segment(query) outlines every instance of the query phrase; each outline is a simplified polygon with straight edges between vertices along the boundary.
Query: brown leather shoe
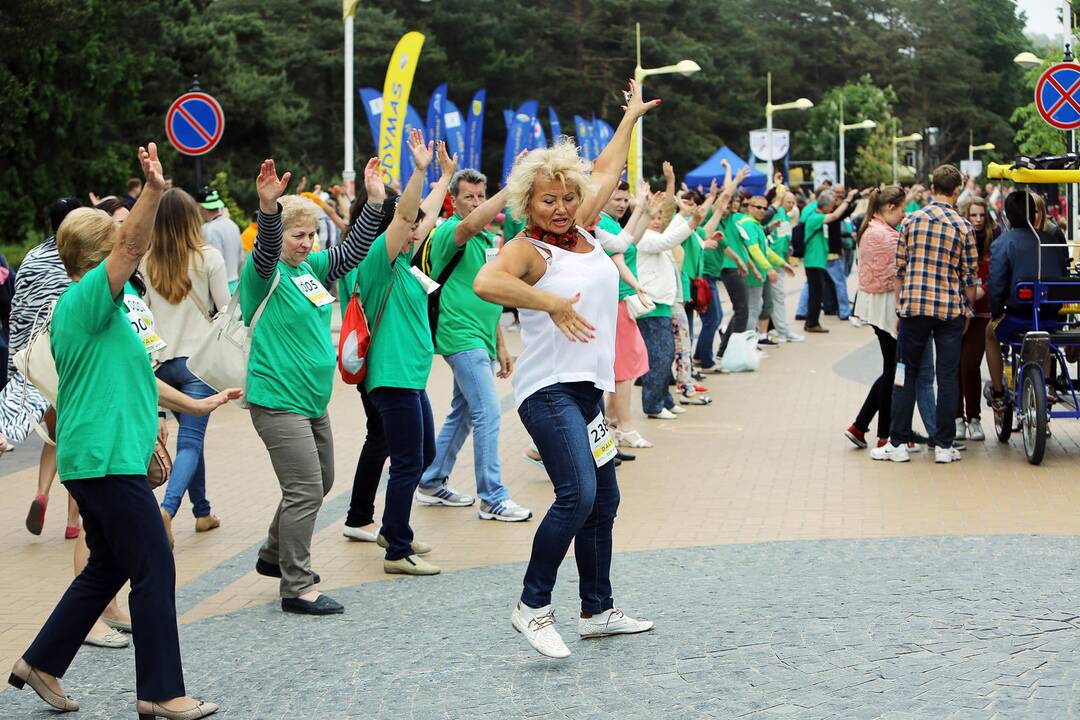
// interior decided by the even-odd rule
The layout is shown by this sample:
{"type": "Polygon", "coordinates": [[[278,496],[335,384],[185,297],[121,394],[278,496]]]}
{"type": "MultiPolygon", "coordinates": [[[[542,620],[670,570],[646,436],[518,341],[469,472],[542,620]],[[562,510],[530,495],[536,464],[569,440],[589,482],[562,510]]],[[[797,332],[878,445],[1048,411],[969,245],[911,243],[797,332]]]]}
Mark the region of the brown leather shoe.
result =
{"type": "Polygon", "coordinates": [[[804,331],[808,333],[830,333],[829,329],[826,328],[820,325],[814,326],[804,326],[804,331]]]}
{"type": "Polygon", "coordinates": [[[220,527],[220,520],[215,515],[211,514],[203,517],[196,518],[195,526],[195,530],[197,533],[206,532],[220,527]]]}
{"type": "Polygon", "coordinates": [[[180,711],[169,710],[155,702],[137,700],[137,710],[140,720],[155,720],[159,718],[166,720],[198,720],[218,712],[219,706],[213,703],[196,701],[196,705],[188,709],[180,711]]]}
{"type": "Polygon", "coordinates": [[[58,694],[50,689],[42,677],[23,658],[16,661],[8,680],[9,684],[17,689],[21,689],[28,684],[38,695],[42,700],[55,709],[64,712],[71,712],[80,710],[79,704],[66,695],[58,694]]]}
{"type": "Polygon", "coordinates": [[[175,547],[174,539],[171,527],[172,522],[172,518],[165,508],[161,508],[161,514],[165,531],[167,537],[171,548],[175,547]]]}

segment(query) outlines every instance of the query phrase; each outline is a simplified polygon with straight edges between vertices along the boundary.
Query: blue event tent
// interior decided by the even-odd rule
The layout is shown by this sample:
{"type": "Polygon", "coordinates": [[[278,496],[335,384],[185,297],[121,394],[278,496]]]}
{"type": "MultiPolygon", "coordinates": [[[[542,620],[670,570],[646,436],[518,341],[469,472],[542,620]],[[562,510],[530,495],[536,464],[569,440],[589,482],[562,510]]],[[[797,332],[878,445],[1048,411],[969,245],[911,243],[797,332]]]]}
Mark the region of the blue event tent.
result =
{"type": "MultiPolygon", "coordinates": [[[[749,164],[727,147],[723,146],[701,165],[686,175],[684,180],[687,186],[691,188],[703,187],[706,193],[712,180],[716,179],[718,184],[722,184],[724,179],[724,169],[721,164],[721,159],[727,159],[733,175],[741,168],[749,164]]],[[[763,195],[766,188],[766,174],[751,167],[750,173],[741,186],[752,193],[763,195]]]]}

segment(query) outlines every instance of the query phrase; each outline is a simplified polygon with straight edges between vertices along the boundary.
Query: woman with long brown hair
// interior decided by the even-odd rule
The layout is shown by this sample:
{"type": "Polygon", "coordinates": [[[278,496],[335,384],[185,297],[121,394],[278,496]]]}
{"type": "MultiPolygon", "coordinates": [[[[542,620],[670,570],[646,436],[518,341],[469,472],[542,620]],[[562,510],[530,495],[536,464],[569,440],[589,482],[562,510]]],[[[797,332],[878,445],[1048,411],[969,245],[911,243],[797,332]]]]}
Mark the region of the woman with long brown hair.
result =
{"type": "MultiPolygon", "coordinates": [[[[156,377],[193,399],[212,396],[215,392],[188,370],[187,359],[209,332],[214,308],[225,308],[230,300],[224,258],[218,249],[204,244],[201,217],[195,200],[185,190],[174,188],[163,193],[154,225],[151,249],[144,262],[143,271],[148,283],[147,303],[154,315],[162,346],[157,351],[156,377]]],[[[192,504],[196,533],[212,530],[221,524],[213,514],[205,490],[205,464],[203,448],[207,418],[174,412],[179,424],[176,458],[160,510],[169,539],[173,543],[171,524],[186,491],[192,504]]]]}
{"type": "Polygon", "coordinates": [[[961,207],[961,214],[971,225],[975,233],[978,258],[978,284],[976,288],[976,301],[973,308],[975,315],[970,320],[962,340],[959,377],[960,387],[960,396],[956,414],[956,439],[985,440],[985,433],[981,425],[981,366],[986,346],[985,342],[986,330],[991,318],[987,288],[989,276],[990,246],[1000,233],[986,200],[980,197],[973,197],[961,207]]]}

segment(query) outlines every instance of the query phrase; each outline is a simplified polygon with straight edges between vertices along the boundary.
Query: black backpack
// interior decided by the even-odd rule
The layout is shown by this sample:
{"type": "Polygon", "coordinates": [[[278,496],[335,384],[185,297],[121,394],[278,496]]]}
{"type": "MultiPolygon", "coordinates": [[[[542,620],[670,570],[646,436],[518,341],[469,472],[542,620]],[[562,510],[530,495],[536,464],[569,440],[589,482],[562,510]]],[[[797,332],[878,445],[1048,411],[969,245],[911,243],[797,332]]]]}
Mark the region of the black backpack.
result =
{"type": "MultiPolygon", "coordinates": [[[[435,281],[438,283],[439,287],[427,296],[428,304],[428,316],[432,340],[435,341],[438,323],[441,293],[444,286],[462,259],[467,243],[459,248],[435,281]]],[[[434,232],[420,243],[412,258],[412,264],[430,277],[432,268],[430,254],[432,247],[431,240],[434,232]]]]}
{"type": "Polygon", "coordinates": [[[791,256],[798,258],[804,258],[806,246],[805,226],[802,222],[792,227],[791,244],[791,256]]]}

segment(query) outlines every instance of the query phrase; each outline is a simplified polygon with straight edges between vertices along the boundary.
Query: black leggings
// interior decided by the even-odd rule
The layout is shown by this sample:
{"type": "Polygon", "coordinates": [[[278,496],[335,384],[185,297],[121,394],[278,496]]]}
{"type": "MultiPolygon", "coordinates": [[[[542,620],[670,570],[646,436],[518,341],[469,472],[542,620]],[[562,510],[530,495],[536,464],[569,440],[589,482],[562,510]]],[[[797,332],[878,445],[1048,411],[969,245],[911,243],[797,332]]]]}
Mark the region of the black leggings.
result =
{"type": "Polygon", "coordinates": [[[363,388],[362,382],[359,389],[367,423],[367,432],[355,472],[350,505],[345,524],[350,527],[358,528],[374,522],[374,502],[384,468],[389,455],[389,448],[384,434],[382,420],[374,404],[363,388]]]}
{"type": "Polygon", "coordinates": [[[875,414],[878,414],[878,437],[887,439],[889,435],[891,416],[891,404],[896,365],[897,340],[888,333],[874,326],[874,331],[878,340],[882,357],[883,371],[871,387],[854,423],[855,427],[863,433],[869,432],[869,425],[875,414]]]}
{"type": "Polygon", "coordinates": [[[827,274],[824,268],[805,267],[808,290],[808,296],[807,313],[805,323],[806,327],[817,327],[820,323],[820,313],[827,274]]]}
{"type": "Polygon", "coordinates": [[[733,315],[722,335],[719,356],[723,355],[733,332],[743,332],[747,330],[749,316],[748,291],[746,280],[736,269],[728,268],[721,271],[721,280],[729,296],[733,309],[733,315]]]}

